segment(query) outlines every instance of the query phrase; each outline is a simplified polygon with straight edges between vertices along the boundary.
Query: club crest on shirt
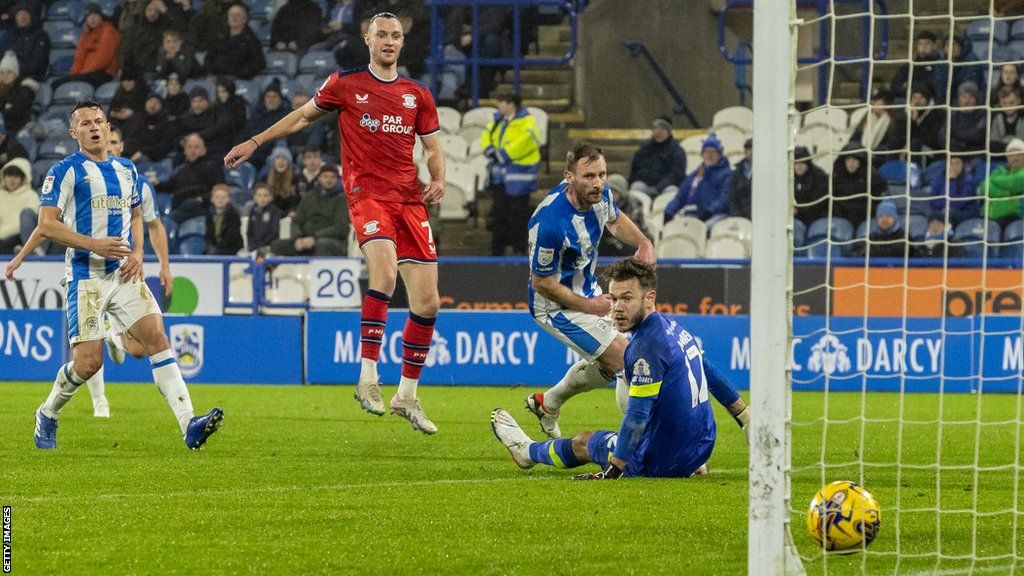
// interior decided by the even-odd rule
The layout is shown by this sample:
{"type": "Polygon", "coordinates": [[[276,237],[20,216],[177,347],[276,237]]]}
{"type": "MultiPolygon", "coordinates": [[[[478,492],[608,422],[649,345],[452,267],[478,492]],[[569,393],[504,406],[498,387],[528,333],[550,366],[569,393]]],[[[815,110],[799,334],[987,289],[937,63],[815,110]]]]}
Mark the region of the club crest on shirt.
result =
{"type": "Polygon", "coordinates": [[[554,249],[550,248],[538,248],[538,263],[543,266],[550,265],[553,261],[554,253],[554,249]]]}
{"type": "Polygon", "coordinates": [[[364,235],[370,235],[375,234],[379,232],[379,222],[375,220],[367,222],[364,226],[364,235]]]}
{"type": "Polygon", "coordinates": [[[402,94],[403,101],[403,105],[408,108],[412,109],[416,108],[417,104],[416,103],[416,99],[415,95],[411,94],[402,94]]]}
{"type": "Polygon", "coordinates": [[[650,384],[652,381],[649,363],[644,358],[640,358],[634,363],[631,384],[650,384]]]}
{"type": "Polygon", "coordinates": [[[134,186],[134,179],[131,170],[125,169],[121,169],[123,170],[118,170],[118,173],[121,179],[122,179],[130,186],[134,186]]]}
{"type": "Polygon", "coordinates": [[[359,93],[355,94],[357,104],[364,104],[368,103],[368,98],[369,94],[357,94],[359,93]]]}
{"type": "Polygon", "coordinates": [[[204,327],[196,324],[176,324],[171,326],[169,332],[173,353],[178,362],[182,375],[187,378],[195,376],[201,371],[204,361],[204,327]]]}

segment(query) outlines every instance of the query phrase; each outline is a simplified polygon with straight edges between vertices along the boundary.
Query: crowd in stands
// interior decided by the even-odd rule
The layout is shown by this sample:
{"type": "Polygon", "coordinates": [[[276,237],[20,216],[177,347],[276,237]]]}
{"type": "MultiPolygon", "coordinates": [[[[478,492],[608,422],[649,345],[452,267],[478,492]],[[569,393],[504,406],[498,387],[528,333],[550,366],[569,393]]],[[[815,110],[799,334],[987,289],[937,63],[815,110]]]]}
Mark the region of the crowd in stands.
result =
{"type": "MultiPolygon", "coordinates": [[[[103,106],[112,125],[124,134],[124,156],[133,160],[156,191],[157,203],[172,238],[172,249],[188,253],[233,254],[245,251],[263,254],[345,254],[348,250],[347,212],[340,176],[337,126],[331,117],[260,151],[246,165],[225,173],[220,159],[237,142],[268,127],[308,101],[330,72],[366,64],[369,58],[362,36],[372,15],[386,11],[398,15],[406,35],[399,72],[428,81],[430,14],[424,0],[99,0],[0,0],[0,166],[6,175],[0,200],[0,252],[12,252],[34,225],[38,197],[29,203],[25,192],[37,190],[50,165],[78,148],[66,133],[71,107],[76,101],[94,99],[103,106]],[[189,242],[173,242],[176,232],[189,242]]],[[[512,47],[510,6],[485,6],[479,11],[478,39],[482,56],[508,57],[536,38],[534,9],[523,10],[525,26],[523,46],[512,47]]],[[[472,51],[471,12],[461,7],[446,7],[440,12],[446,26],[444,58],[459,61],[472,51]]],[[[440,104],[460,101],[466,95],[464,65],[449,65],[442,69],[440,104]]],[[[504,172],[514,173],[516,161],[494,154],[496,185],[505,186],[504,172]]],[[[492,66],[481,71],[482,88],[487,92],[497,84],[504,69],[492,66]]],[[[506,188],[509,198],[520,194],[515,185],[506,188]]],[[[534,177],[539,158],[529,158],[534,177]]],[[[514,250],[526,252],[516,239],[514,250]]]]}

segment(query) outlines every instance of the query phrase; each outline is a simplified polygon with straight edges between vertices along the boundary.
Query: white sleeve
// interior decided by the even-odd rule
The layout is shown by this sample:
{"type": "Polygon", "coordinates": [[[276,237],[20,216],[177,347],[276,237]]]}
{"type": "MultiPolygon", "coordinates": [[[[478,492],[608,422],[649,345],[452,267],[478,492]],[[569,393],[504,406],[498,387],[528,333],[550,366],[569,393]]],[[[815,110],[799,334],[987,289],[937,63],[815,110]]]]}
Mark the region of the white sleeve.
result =
{"type": "Polygon", "coordinates": [[[139,194],[141,198],[142,215],[143,221],[147,224],[157,219],[157,215],[155,205],[155,199],[154,192],[151,185],[146,181],[139,179],[139,194]]]}

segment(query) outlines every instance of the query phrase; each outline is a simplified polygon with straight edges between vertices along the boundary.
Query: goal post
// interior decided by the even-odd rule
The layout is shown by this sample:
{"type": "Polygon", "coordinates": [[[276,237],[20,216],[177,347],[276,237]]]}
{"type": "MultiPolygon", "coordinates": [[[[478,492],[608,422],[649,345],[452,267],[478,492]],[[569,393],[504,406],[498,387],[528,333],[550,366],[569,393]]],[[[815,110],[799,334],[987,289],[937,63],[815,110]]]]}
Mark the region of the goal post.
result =
{"type": "Polygon", "coordinates": [[[792,242],[792,153],[790,121],[794,100],[796,34],[793,28],[796,14],[794,0],[755,0],[753,10],[753,36],[755,48],[753,58],[753,154],[756,164],[752,179],[753,228],[750,319],[752,361],[750,395],[752,411],[750,438],[748,539],[748,574],[780,576],[804,573],[799,558],[793,549],[790,533],[790,496],[789,471],[790,430],[789,337],[791,330],[792,242]]]}

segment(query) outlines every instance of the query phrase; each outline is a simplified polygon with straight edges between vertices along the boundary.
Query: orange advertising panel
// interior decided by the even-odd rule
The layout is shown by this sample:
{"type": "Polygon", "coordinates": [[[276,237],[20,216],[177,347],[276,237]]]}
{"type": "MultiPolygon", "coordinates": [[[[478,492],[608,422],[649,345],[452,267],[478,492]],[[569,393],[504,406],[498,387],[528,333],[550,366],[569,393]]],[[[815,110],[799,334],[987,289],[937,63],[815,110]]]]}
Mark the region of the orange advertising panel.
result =
{"type": "Polygon", "coordinates": [[[1021,311],[1021,296],[1024,283],[1024,270],[962,268],[930,268],[838,267],[834,269],[831,314],[835,316],[868,316],[877,317],[906,315],[910,317],[959,317],[983,314],[998,314],[1019,315],[1021,311]]]}

